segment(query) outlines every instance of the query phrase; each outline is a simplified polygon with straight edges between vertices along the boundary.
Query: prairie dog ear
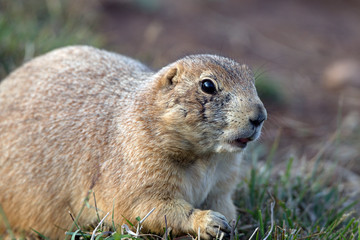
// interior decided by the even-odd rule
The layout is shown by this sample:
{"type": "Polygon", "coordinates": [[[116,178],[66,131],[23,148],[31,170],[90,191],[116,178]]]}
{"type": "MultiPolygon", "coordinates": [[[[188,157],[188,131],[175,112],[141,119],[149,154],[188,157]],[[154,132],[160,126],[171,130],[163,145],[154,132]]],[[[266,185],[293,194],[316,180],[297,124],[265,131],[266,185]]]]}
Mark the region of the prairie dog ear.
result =
{"type": "Polygon", "coordinates": [[[161,87],[169,87],[175,85],[180,81],[180,77],[182,72],[182,67],[180,64],[176,64],[176,65],[171,66],[162,74],[159,85],[161,87]]]}

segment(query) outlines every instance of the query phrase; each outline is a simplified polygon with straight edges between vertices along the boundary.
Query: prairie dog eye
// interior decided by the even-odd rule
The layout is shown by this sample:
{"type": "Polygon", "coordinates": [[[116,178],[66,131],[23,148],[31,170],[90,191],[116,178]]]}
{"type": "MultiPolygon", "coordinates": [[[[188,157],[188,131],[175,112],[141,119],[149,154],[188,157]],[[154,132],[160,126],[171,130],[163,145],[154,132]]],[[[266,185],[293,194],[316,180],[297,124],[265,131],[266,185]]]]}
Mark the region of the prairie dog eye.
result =
{"type": "Polygon", "coordinates": [[[214,84],[213,80],[208,79],[204,79],[201,83],[201,87],[202,91],[208,94],[215,94],[217,91],[215,83],[214,84]]]}

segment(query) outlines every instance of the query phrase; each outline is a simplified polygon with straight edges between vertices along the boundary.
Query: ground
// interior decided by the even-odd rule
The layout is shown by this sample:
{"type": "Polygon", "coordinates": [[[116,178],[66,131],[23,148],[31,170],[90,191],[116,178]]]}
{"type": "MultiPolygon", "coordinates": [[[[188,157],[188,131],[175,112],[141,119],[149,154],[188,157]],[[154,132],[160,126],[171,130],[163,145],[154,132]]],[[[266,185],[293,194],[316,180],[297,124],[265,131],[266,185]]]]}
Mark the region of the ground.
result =
{"type": "Polygon", "coordinates": [[[359,159],[360,89],[347,86],[336,90],[325,87],[324,72],[335,62],[347,59],[360,61],[360,5],[358,1],[299,1],[267,1],[263,0],[251,1],[190,0],[176,1],[155,0],[147,1],[125,1],[105,0],[99,7],[101,14],[99,31],[107,37],[110,49],[142,60],[154,68],[159,68],[171,61],[188,54],[199,53],[211,53],[228,56],[253,67],[254,71],[278,90],[274,95],[266,95],[263,99],[269,114],[261,141],[269,147],[278,136],[280,141],[278,159],[286,159],[288,155],[294,153],[312,158],[324,147],[336,130],[343,124],[345,129],[338,139],[345,140],[336,147],[324,149],[325,157],[341,161],[348,167],[360,174],[360,170],[355,161],[359,159]]]}

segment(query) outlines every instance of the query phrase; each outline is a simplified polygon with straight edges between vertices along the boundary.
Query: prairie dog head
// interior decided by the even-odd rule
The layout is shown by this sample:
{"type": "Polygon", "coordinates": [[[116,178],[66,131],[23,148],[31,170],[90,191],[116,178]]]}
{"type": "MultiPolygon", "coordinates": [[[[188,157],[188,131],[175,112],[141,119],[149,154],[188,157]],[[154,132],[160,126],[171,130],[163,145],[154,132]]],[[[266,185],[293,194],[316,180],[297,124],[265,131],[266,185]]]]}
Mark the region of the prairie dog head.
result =
{"type": "Polygon", "coordinates": [[[232,152],[242,151],[246,147],[248,142],[256,140],[260,135],[262,126],[267,117],[266,111],[256,92],[253,74],[247,65],[241,65],[231,59],[213,55],[192,55],[184,58],[160,70],[156,75],[157,80],[156,87],[157,91],[156,102],[162,111],[161,115],[162,133],[170,135],[175,147],[181,149],[188,148],[199,153],[232,152]]]}

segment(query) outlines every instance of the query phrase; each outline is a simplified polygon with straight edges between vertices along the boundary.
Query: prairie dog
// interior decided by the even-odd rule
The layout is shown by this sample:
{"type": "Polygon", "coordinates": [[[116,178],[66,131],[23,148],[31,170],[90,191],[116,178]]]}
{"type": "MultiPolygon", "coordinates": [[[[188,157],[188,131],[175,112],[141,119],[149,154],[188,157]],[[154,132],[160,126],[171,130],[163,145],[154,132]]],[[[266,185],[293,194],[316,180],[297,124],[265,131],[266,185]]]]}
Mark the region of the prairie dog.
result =
{"type": "MultiPolygon", "coordinates": [[[[139,62],[128,57],[86,46],[73,46],[56,50],[32,60],[9,75],[0,85],[0,202],[13,229],[20,234],[31,234],[33,229],[52,239],[64,239],[64,232],[72,223],[68,210],[77,215],[90,188],[96,193],[97,206],[103,214],[114,211],[115,224],[125,223],[125,218],[135,223],[136,216],[144,217],[151,209],[156,208],[143,224],[145,230],[161,234],[165,226],[164,215],[173,234],[196,234],[200,228],[201,238],[208,239],[215,237],[220,225],[220,232],[228,234],[230,230],[228,221],[236,218],[236,209],[232,201],[232,195],[237,184],[240,160],[239,153],[243,152],[248,142],[255,140],[259,137],[263,123],[266,118],[266,111],[256,92],[253,74],[249,68],[227,58],[213,55],[194,55],[185,57],[155,72],[139,62]]],[[[94,222],[97,218],[94,209],[86,208],[78,221],[83,224],[94,222]]],[[[0,231],[5,232],[5,227],[0,225],[0,231]]]]}

